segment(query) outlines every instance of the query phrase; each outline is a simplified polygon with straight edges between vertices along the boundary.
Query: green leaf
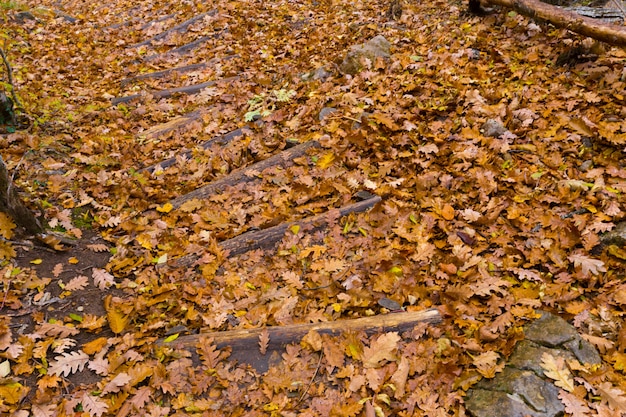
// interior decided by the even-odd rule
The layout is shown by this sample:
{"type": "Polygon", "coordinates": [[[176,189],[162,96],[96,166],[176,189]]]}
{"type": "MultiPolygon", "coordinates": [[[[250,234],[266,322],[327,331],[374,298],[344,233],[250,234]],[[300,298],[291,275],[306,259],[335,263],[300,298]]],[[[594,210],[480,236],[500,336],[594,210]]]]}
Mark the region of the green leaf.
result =
{"type": "Polygon", "coordinates": [[[244,119],[247,122],[253,121],[255,118],[256,117],[261,115],[260,110],[257,109],[257,110],[250,111],[246,113],[245,112],[244,119]]]}
{"type": "Polygon", "coordinates": [[[69,316],[72,319],[80,323],[82,323],[83,319],[84,318],[80,315],[74,313],[70,313],[69,316]]]}
{"type": "Polygon", "coordinates": [[[179,337],[179,333],[174,333],[176,334],[173,334],[164,339],[164,342],[167,343],[171,342],[175,340],[179,337]]]}

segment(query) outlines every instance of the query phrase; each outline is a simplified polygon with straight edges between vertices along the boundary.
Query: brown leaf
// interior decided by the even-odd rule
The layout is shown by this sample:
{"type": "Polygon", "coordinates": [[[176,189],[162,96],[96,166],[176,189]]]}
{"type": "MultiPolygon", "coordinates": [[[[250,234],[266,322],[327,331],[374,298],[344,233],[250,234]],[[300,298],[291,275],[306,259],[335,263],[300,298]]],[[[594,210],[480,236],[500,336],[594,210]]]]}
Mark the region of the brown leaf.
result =
{"type": "Polygon", "coordinates": [[[363,353],[363,363],[366,368],[373,368],[381,366],[385,361],[392,361],[396,359],[395,353],[398,343],[401,339],[397,332],[390,332],[379,336],[369,346],[364,348],[363,353]]]}
{"type": "Polygon", "coordinates": [[[267,328],[265,328],[260,332],[259,337],[259,342],[258,342],[260,349],[260,353],[264,356],[266,352],[269,344],[270,338],[267,328]]]}

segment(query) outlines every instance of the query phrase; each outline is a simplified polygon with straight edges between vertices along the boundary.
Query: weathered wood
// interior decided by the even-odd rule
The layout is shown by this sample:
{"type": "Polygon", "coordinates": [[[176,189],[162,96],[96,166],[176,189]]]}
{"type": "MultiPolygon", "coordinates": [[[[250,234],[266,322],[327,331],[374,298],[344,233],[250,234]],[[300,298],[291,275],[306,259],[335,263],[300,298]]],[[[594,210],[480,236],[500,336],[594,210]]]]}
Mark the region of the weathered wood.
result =
{"type": "Polygon", "coordinates": [[[157,79],[162,78],[168,76],[173,73],[177,73],[180,74],[197,70],[203,69],[211,65],[213,63],[220,59],[219,58],[215,58],[216,61],[212,60],[205,62],[198,63],[179,67],[171,68],[164,70],[147,73],[142,74],[124,79],[120,81],[121,86],[123,87],[131,83],[147,79],[157,79]]]}
{"type": "MultiPolygon", "coordinates": [[[[213,86],[220,82],[231,82],[240,78],[237,76],[216,80],[214,80],[198,84],[162,90],[152,90],[147,93],[157,98],[167,98],[177,93],[186,94],[194,94],[200,92],[205,88],[213,86]]],[[[120,97],[116,97],[111,100],[112,104],[116,105],[129,102],[141,98],[144,94],[135,94],[133,95],[120,97]]]]}
{"type": "Polygon", "coordinates": [[[569,7],[565,8],[565,10],[584,16],[605,21],[603,22],[618,23],[623,22],[625,17],[623,12],[616,8],[600,7],[578,6],[573,7],[569,7]]]}
{"type": "Polygon", "coordinates": [[[619,46],[626,46],[626,27],[610,24],[603,24],[594,19],[571,12],[569,12],[559,7],[544,3],[538,0],[486,0],[488,4],[501,6],[513,9],[519,13],[532,18],[546,21],[553,24],[558,27],[562,27],[582,35],[596,39],[600,41],[619,46]]]}
{"type": "Polygon", "coordinates": [[[28,232],[34,235],[38,235],[44,232],[44,228],[41,222],[35,216],[32,211],[27,208],[23,203],[14,187],[6,165],[0,155],[0,211],[4,212],[11,216],[17,225],[24,227],[28,232]]]}
{"type": "Polygon", "coordinates": [[[160,17],[152,21],[146,23],[141,26],[141,30],[146,30],[156,23],[159,23],[168,19],[176,16],[176,13],[172,13],[160,17]]]}
{"type": "MultiPolygon", "coordinates": [[[[205,150],[210,148],[215,145],[220,146],[225,146],[233,140],[242,136],[247,132],[247,128],[240,128],[226,134],[211,138],[199,145],[200,148],[205,150]]],[[[147,172],[151,173],[158,169],[164,169],[176,164],[178,158],[189,158],[193,155],[193,150],[184,150],[175,157],[169,158],[158,163],[141,169],[140,172],[147,172]]]]}
{"type": "Polygon", "coordinates": [[[176,117],[165,123],[154,126],[140,133],[138,137],[145,140],[154,140],[172,131],[182,129],[187,125],[202,118],[202,116],[211,108],[201,108],[189,113],[176,117]]]}
{"type": "Polygon", "coordinates": [[[175,55],[184,55],[190,51],[195,49],[204,43],[212,39],[219,37],[225,31],[221,31],[213,35],[202,37],[191,42],[178,47],[167,51],[162,53],[150,55],[143,58],[143,62],[148,62],[156,60],[160,58],[164,58],[171,57],[175,55]]]}
{"type": "MultiPolygon", "coordinates": [[[[266,249],[274,245],[283,238],[285,233],[290,229],[296,225],[310,232],[324,228],[328,225],[329,212],[298,220],[284,223],[261,230],[250,231],[219,243],[220,248],[224,251],[224,256],[229,257],[239,255],[249,251],[262,248],[266,249]]],[[[342,217],[352,213],[358,213],[368,210],[382,200],[380,196],[374,196],[365,200],[333,210],[337,210],[338,217],[342,217]]],[[[190,254],[177,259],[175,263],[175,267],[191,267],[198,261],[199,256],[195,254],[190,254]]]]}
{"type": "Polygon", "coordinates": [[[216,9],[203,13],[202,13],[179,24],[161,33],[141,42],[128,46],[128,48],[133,48],[149,44],[153,42],[158,41],[166,37],[175,32],[180,32],[186,30],[190,26],[195,23],[203,19],[207,16],[213,16],[218,13],[216,9]]]}
{"type": "MultiPolygon", "coordinates": [[[[328,213],[323,213],[304,219],[280,224],[266,229],[248,232],[230,239],[223,241],[219,245],[227,256],[235,256],[251,250],[268,248],[274,245],[284,237],[285,233],[293,227],[297,225],[304,229],[311,231],[318,230],[328,225],[328,213]]],[[[380,196],[374,196],[368,199],[336,209],[339,213],[338,217],[342,217],[348,214],[366,211],[382,200],[380,196]]]]}
{"type": "Polygon", "coordinates": [[[190,350],[195,353],[197,345],[205,338],[211,338],[218,349],[229,347],[233,350],[230,358],[249,364],[259,372],[265,372],[269,366],[270,352],[282,349],[289,344],[299,343],[304,336],[311,331],[315,331],[322,335],[336,336],[348,331],[363,331],[370,335],[379,333],[396,331],[400,333],[411,330],[420,323],[437,324],[441,322],[441,316],[437,309],[432,308],[423,311],[394,313],[354,319],[348,319],[331,322],[300,324],[249,329],[241,329],[219,332],[211,332],[178,337],[174,342],[167,343],[162,340],[157,344],[174,346],[190,350]],[[259,336],[265,329],[269,335],[269,341],[266,354],[262,356],[259,351],[259,336]]]}
{"type": "Polygon", "coordinates": [[[269,158],[251,165],[237,169],[224,177],[210,183],[189,193],[170,201],[174,208],[178,208],[186,202],[195,199],[202,199],[224,189],[225,187],[254,180],[255,176],[249,174],[249,172],[261,172],[269,167],[278,166],[283,166],[292,161],[292,160],[305,154],[308,149],[321,146],[315,141],[309,141],[288,149],[287,149],[269,158]]]}

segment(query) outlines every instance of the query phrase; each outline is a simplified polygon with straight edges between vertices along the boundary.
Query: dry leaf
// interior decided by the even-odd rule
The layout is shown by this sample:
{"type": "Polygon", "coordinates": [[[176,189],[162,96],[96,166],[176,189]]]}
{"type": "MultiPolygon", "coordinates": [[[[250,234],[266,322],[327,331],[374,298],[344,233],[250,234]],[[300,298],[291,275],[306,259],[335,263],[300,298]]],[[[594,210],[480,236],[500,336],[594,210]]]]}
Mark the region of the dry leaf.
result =
{"type": "Polygon", "coordinates": [[[395,352],[396,352],[398,343],[401,339],[397,332],[390,332],[379,336],[369,345],[371,346],[363,348],[363,363],[366,368],[373,368],[381,366],[385,361],[392,361],[396,359],[395,352]]]}
{"type": "Polygon", "coordinates": [[[570,371],[567,367],[565,361],[562,357],[555,357],[548,352],[544,352],[541,358],[541,366],[544,370],[544,374],[555,381],[555,385],[569,392],[574,391],[574,381],[570,371]]]}
{"type": "Polygon", "coordinates": [[[266,352],[269,344],[270,338],[267,328],[265,328],[260,332],[259,337],[259,342],[258,342],[260,349],[260,353],[264,356],[266,352]]]}

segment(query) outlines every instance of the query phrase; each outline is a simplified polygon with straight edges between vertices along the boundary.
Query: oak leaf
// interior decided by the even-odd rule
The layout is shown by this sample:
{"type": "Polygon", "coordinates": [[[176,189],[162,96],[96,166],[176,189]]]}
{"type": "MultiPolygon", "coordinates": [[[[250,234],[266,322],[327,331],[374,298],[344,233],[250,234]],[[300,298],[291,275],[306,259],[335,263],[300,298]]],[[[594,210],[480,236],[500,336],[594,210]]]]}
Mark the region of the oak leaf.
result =
{"type": "Polygon", "coordinates": [[[71,336],[76,335],[81,332],[78,329],[60,324],[54,323],[43,323],[39,325],[38,324],[35,334],[42,336],[48,336],[65,338],[71,336]]]}
{"type": "Polygon", "coordinates": [[[101,396],[108,393],[112,393],[119,392],[121,388],[129,384],[132,378],[128,374],[124,372],[120,372],[120,373],[116,375],[113,379],[106,384],[102,390],[101,396]]]}
{"type": "Polygon", "coordinates": [[[574,391],[574,380],[562,357],[555,357],[548,352],[544,352],[541,358],[542,361],[540,366],[544,369],[545,376],[555,381],[554,384],[559,387],[569,392],[574,391]]]}
{"type": "Polygon", "coordinates": [[[73,278],[66,284],[65,285],[64,290],[71,291],[76,291],[84,289],[88,284],[88,277],[81,275],[80,275],[73,278]]]}
{"type": "Polygon", "coordinates": [[[560,390],[558,396],[562,403],[564,404],[566,412],[573,417],[587,417],[591,415],[592,411],[588,406],[587,408],[586,402],[575,395],[562,390],[560,390]]]}
{"type": "Polygon", "coordinates": [[[401,339],[397,332],[391,332],[381,335],[370,344],[370,346],[363,349],[363,363],[366,368],[373,368],[381,366],[386,361],[392,361],[396,359],[395,352],[397,349],[397,344],[401,339]]]}
{"type": "Polygon", "coordinates": [[[56,404],[32,404],[31,409],[32,417],[49,417],[55,415],[55,410],[57,406],[56,404]]]}
{"type": "Polygon", "coordinates": [[[51,362],[48,370],[51,374],[59,376],[68,376],[73,373],[82,371],[89,360],[89,356],[81,350],[77,351],[67,352],[55,357],[55,361],[51,362]]]}
{"type": "Polygon", "coordinates": [[[85,392],[80,401],[83,409],[88,412],[92,416],[99,417],[103,415],[108,409],[108,405],[104,402],[98,399],[97,397],[90,395],[86,392],[85,392]]]}
{"type": "Polygon", "coordinates": [[[613,386],[608,382],[601,383],[598,388],[598,391],[600,394],[602,404],[607,404],[614,410],[619,411],[622,413],[626,413],[626,396],[623,391],[613,386]]]}
{"type": "Polygon", "coordinates": [[[579,254],[574,253],[568,256],[568,258],[574,265],[575,268],[580,267],[582,272],[583,276],[587,276],[590,274],[597,275],[602,272],[606,272],[607,271],[603,261],[595,259],[579,254]]]}
{"type": "Polygon", "coordinates": [[[269,344],[270,338],[267,328],[265,328],[260,332],[259,336],[259,340],[258,342],[260,350],[261,355],[265,355],[266,352],[269,344]]]}
{"type": "Polygon", "coordinates": [[[100,289],[104,290],[110,287],[115,284],[114,276],[103,269],[97,268],[93,268],[92,272],[92,276],[94,281],[94,285],[100,289]]]}

